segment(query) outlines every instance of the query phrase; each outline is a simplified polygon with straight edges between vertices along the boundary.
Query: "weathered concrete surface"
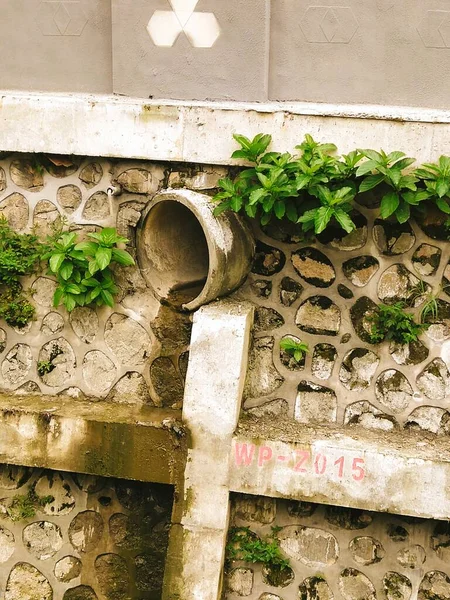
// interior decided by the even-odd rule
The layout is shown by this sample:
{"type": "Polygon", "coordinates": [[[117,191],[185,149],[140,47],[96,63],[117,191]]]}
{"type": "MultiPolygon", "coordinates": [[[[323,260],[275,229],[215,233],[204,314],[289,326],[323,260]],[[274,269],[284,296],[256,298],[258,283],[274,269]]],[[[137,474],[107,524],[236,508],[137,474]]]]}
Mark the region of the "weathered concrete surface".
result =
{"type": "Polygon", "coordinates": [[[16,396],[0,395],[0,463],[28,466],[36,466],[65,471],[170,484],[180,481],[184,467],[185,439],[175,432],[177,419],[182,415],[177,411],[146,407],[137,408],[126,405],[84,401],[62,396],[16,396]]]}
{"type": "Polygon", "coordinates": [[[294,148],[303,138],[305,131],[322,141],[326,130],[326,140],[338,140],[341,152],[348,152],[356,147],[385,148],[407,148],[409,156],[415,156],[420,163],[434,160],[441,154],[450,154],[450,110],[400,108],[385,106],[301,103],[226,103],[141,100],[120,97],[87,95],[39,94],[0,91],[0,147],[3,151],[44,152],[57,154],[136,158],[212,164],[239,164],[229,158],[236,147],[231,135],[237,132],[252,136],[263,131],[272,132],[274,141],[273,147],[282,151],[294,148]]]}
{"type": "Polygon", "coordinates": [[[238,421],[247,366],[253,311],[252,305],[222,301],[202,308],[195,314],[191,340],[190,356],[187,374],[183,407],[183,420],[190,433],[190,444],[184,477],[184,496],[174,508],[174,519],[177,524],[172,530],[166,571],[165,600],[216,600],[220,597],[221,577],[229,519],[229,498],[230,448],[232,437],[238,421]]]}
{"type": "Polygon", "coordinates": [[[450,519],[450,495],[447,484],[450,477],[450,439],[419,435],[407,438],[396,432],[366,431],[362,433],[336,428],[303,426],[290,421],[249,419],[240,422],[232,445],[230,491],[266,496],[287,498],[427,518],[450,519]]]}

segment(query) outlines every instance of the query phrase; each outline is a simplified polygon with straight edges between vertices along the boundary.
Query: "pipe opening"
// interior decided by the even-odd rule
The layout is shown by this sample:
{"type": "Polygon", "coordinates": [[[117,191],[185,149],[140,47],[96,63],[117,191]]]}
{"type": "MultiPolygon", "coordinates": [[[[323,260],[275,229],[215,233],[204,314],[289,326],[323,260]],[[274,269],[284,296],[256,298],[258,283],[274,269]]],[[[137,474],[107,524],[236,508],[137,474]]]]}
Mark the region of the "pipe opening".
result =
{"type": "Polygon", "coordinates": [[[178,307],[191,301],[199,295],[207,280],[209,269],[209,252],[206,237],[200,222],[191,210],[179,202],[168,200],[157,204],[148,213],[144,226],[142,243],[145,255],[145,265],[141,265],[141,269],[145,270],[145,277],[151,284],[157,294],[171,304],[178,307]]]}

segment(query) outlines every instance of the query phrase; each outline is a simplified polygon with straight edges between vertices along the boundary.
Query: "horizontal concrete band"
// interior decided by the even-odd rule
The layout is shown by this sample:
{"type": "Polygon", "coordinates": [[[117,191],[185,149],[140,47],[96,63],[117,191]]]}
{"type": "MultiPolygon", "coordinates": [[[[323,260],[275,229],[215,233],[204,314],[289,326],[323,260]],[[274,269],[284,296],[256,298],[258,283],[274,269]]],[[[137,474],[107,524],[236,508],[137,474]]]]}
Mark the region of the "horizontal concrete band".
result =
{"type": "Polygon", "coordinates": [[[103,402],[87,402],[61,396],[52,397],[39,395],[24,397],[0,395],[0,463],[41,467],[58,470],[168,484],[174,484],[180,481],[183,475],[186,455],[184,438],[179,437],[180,430],[174,425],[177,412],[154,408],[140,408],[103,402]]]}
{"type": "Polygon", "coordinates": [[[236,132],[251,136],[265,131],[273,135],[273,149],[292,150],[308,132],[321,141],[334,141],[344,153],[357,147],[369,148],[400,149],[422,162],[436,159],[441,154],[450,154],[450,111],[399,107],[362,106],[303,103],[244,103],[157,101],[98,95],[40,94],[0,91],[0,151],[35,152],[217,164],[238,164],[229,158],[236,146],[231,135],[236,132]]]}
{"type": "Polygon", "coordinates": [[[230,491],[273,497],[287,498],[426,518],[450,519],[450,440],[427,438],[421,436],[379,432],[357,432],[324,428],[312,428],[295,424],[270,422],[265,425],[242,423],[232,443],[230,491]]]}

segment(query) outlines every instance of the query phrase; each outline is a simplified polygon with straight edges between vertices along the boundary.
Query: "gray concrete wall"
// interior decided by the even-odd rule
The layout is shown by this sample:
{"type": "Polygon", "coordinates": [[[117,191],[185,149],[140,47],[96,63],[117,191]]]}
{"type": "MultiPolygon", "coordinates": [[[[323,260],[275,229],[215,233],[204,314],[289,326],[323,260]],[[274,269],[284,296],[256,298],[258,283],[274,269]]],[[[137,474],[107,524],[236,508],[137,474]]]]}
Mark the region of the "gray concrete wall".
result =
{"type": "Polygon", "coordinates": [[[112,92],[131,96],[195,100],[286,101],[375,104],[446,108],[449,89],[450,57],[450,11],[446,0],[415,1],[371,0],[324,0],[317,4],[308,0],[184,0],[4,0],[0,25],[2,56],[0,88],[73,92],[112,92]]]}

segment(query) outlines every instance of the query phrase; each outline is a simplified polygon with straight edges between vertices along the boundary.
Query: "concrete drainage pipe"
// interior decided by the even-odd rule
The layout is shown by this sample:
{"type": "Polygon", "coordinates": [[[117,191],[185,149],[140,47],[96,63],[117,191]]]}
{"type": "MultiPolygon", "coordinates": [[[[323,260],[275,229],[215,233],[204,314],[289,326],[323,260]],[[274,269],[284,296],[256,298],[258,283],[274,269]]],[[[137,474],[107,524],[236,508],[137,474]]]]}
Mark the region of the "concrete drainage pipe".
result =
{"type": "Polygon", "coordinates": [[[213,215],[214,205],[209,196],[185,189],[175,190],[170,189],[156,195],[147,207],[137,231],[137,251],[139,264],[144,278],[157,297],[185,310],[195,310],[199,307],[231,292],[241,285],[250,271],[254,252],[254,240],[246,224],[234,213],[223,213],[217,218],[213,215]]]}

